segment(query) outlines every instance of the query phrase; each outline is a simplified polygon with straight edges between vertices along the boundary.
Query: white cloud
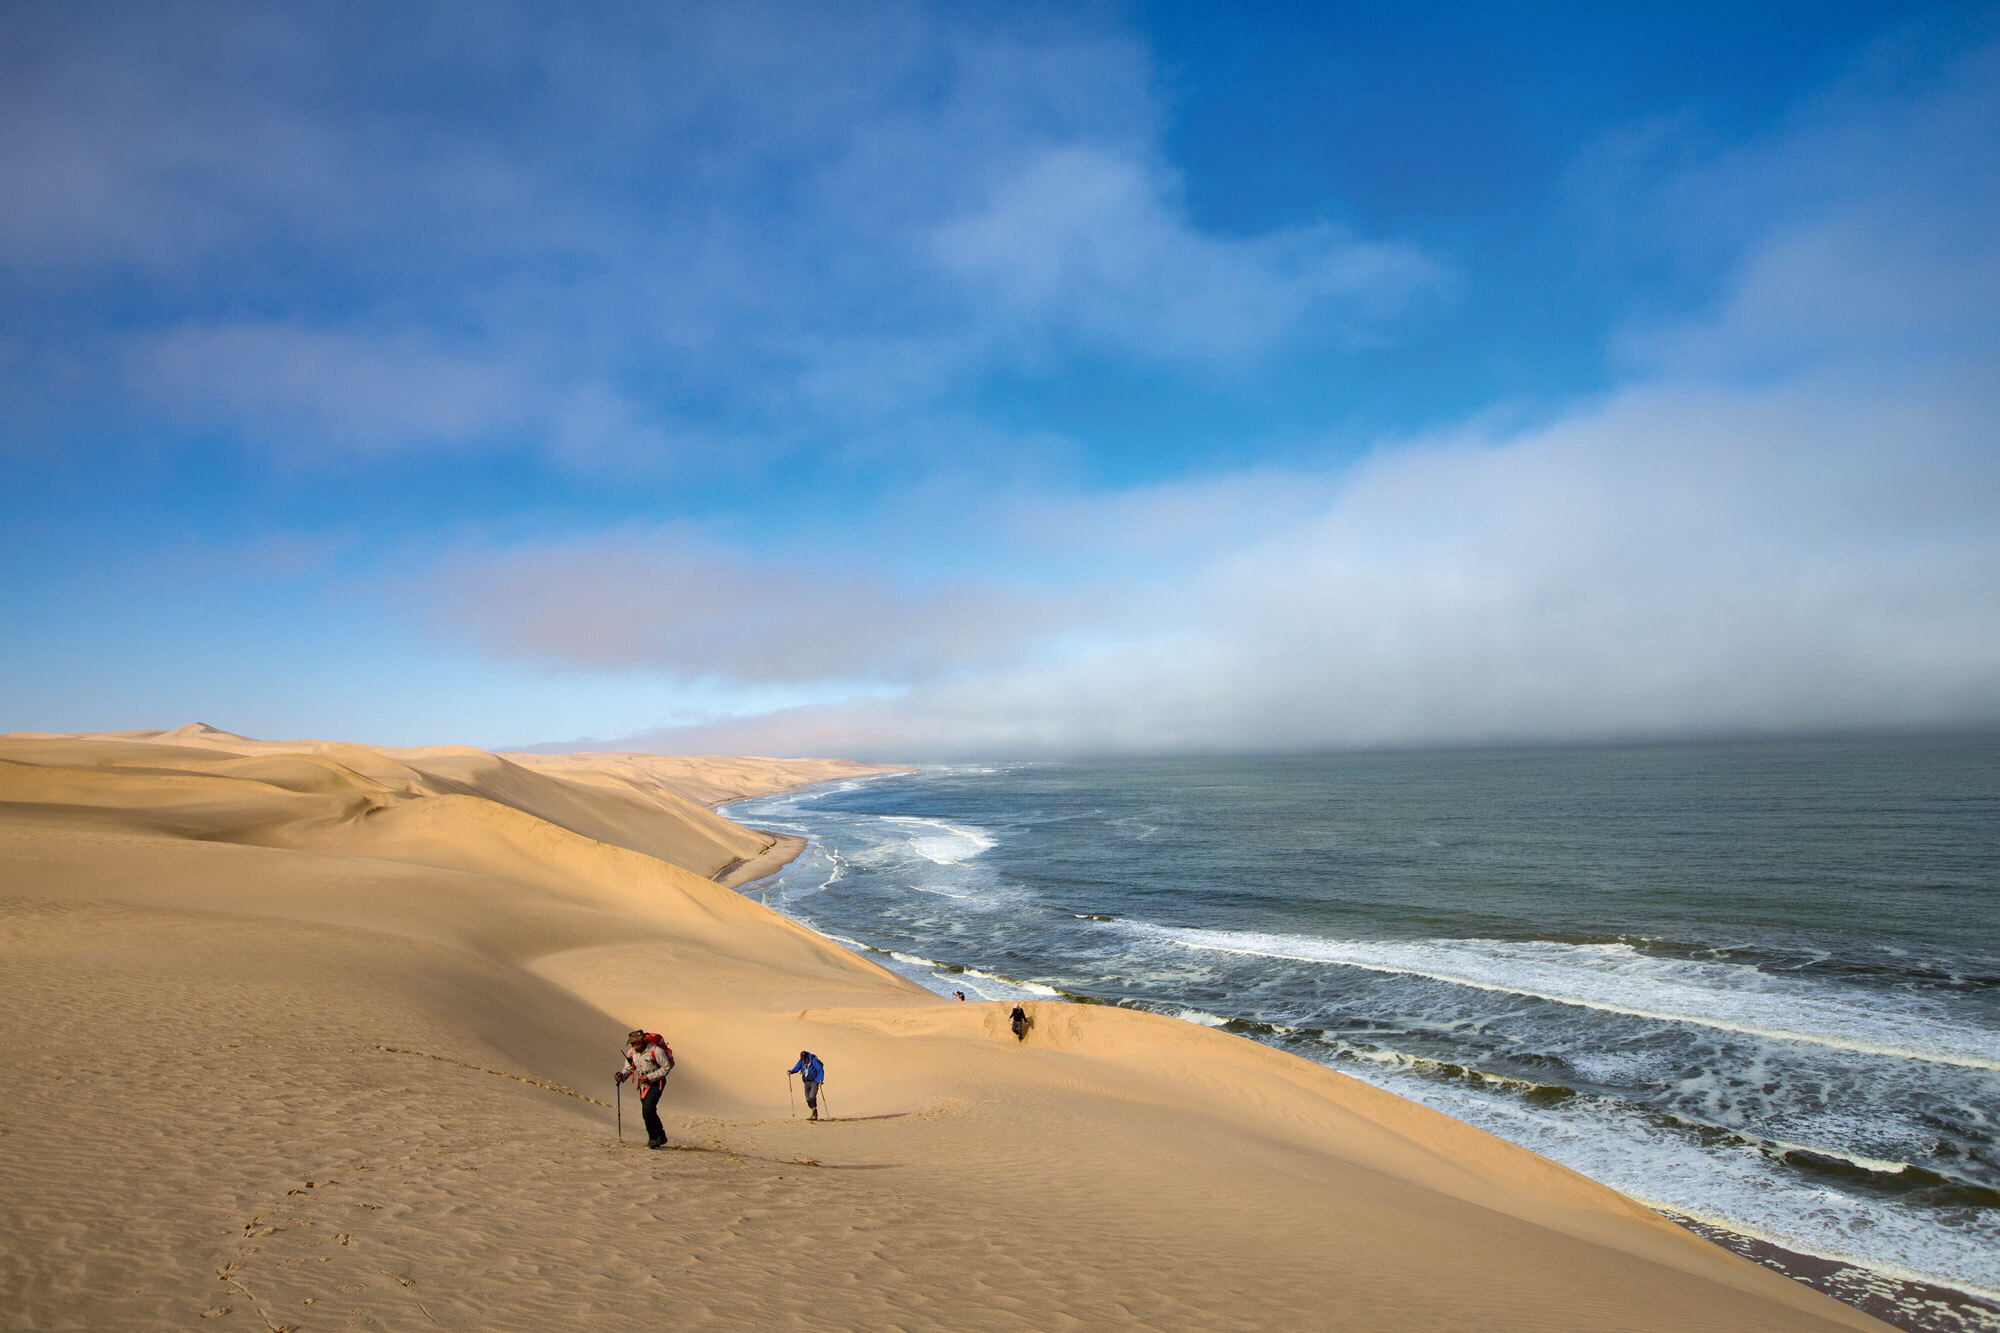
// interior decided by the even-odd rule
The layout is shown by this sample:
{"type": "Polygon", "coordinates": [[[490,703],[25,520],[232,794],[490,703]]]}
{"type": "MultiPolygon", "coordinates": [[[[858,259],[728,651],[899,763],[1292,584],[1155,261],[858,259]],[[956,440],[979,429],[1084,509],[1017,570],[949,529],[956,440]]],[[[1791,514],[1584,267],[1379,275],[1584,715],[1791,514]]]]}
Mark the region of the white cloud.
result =
{"type": "Polygon", "coordinates": [[[976,288],[1018,328],[1044,330],[1083,344],[1167,360],[1205,362],[1255,354],[1303,331],[1330,332],[1349,341],[1375,336],[1419,297],[1436,293],[1442,281],[1437,265],[1412,245],[1363,242],[1325,224],[1238,239],[1201,234],[1187,220],[1170,173],[1130,152],[1070,143],[1037,154],[1002,183],[979,210],[938,227],[932,245],[940,264],[976,288]]]}
{"type": "Polygon", "coordinates": [[[1721,149],[1699,144],[1699,126],[1689,121],[1657,123],[1602,144],[1581,162],[1571,184],[1597,214],[1605,236],[1692,273],[1716,269],[1727,275],[1722,302],[1673,324],[1627,329],[1623,345],[1635,370],[1654,376],[1787,374],[1840,358],[1859,371],[1889,359],[1934,363],[1974,352],[1989,359],[1997,342],[1993,298],[2000,289],[2000,256],[1991,219],[2000,215],[2000,138],[1989,131],[2000,119],[2000,43],[1974,47],[1939,67],[1892,40],[1875,49],[1845,81],[1799,107],[1769,136],[1721,149]]]}
{"type": "Polygon", "coordinates": [[[596,11],[552,32],[543,13],[503,6],[415,21],[400,7],[278,11],[213,2],[107,18],[85,6],[1,18],[0,143],[0,267],[92,341],[120,345],[138,380],[95,385],[142,408],[170,393],[183,423],[308,462],[346,448],[532,447],[577,465],[613,469],[708,441],[757,439],[768,457],[828,431],[907,439],[916,423],[974,403],[986,376],[1079,344],[1116,361],[1235,366],[1295,337],[1331,346],[1385,335],[1436,285],[1433,264],[1414,248],[1311,225],[1238,238],[1207,234],[1192,222],[1158,153],[1164,125],[1147,53],[1131,34],[1087,19],[1020,21],[912,7],[767,4],[596,11]],[[112,276],[134,308],[98,326],[93,302],[69,298],[112,276]]]}

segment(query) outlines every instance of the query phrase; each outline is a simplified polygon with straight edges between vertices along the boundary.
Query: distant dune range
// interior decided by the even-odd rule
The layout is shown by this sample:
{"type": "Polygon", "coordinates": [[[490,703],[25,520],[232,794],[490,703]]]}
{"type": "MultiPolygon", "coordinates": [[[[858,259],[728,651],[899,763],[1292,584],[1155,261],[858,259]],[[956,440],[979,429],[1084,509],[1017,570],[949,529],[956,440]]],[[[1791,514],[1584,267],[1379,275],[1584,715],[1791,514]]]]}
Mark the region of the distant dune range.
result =
{"type": "Polygon", "coordinates": [[[1704,1242],[1608,1189],[1484,1133],[1254,1042],[1143,1012],[1039,1003],[1025,1044],[1007,1032],[1005,1006],[945,1002],[724,887],[781,863],[793,846],[715,815],[710,804],[876,770],[842,761],[534,755],[258,741],[195,725],[171,732],[0,736],[0,1324],[21,1329],[551,1329],[640,1325],[713,1329],[1880,1329],[1862,1314],[1704,1242]],[[681,1062],[660,1108],[679,1151],[647,1153],[631,1097],[618,1144],[611,1077],[626,1028],[666,1032],[681,1062]],[[784,1070],[805,1046],[827,1060],[830,1124],[793,1119],[784,1070]]]}

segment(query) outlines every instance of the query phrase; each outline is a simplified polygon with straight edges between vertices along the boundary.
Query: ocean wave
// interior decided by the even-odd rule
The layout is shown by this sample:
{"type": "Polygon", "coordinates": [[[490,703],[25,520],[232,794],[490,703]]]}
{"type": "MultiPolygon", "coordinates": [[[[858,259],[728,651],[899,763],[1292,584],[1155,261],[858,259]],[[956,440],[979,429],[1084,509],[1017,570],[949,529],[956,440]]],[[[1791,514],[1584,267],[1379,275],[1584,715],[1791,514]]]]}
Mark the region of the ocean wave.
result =
{"type": "Polygon", "coordinates": [[[954,966],[952,969],[968,976],[997,982],[1014,987],[1032,994],[1052,998],[1060,997],[1065,993],[1057,988],[1041,983],[1013,978],[975,968],[954,966]]]}
{"type": "MultiPolygon", "coordinates": [[[[1618,1118],[1687,1131],[1712,1147],[1723,1145],[1753,1149],[1773,1162],[1805,1170],[1846,1172],[1879,1189],[1948,1196],[1953,1205],[1986,1208],[2000,1206],[2000,1191],[1909,1162],[1872,1156],[1828,1144],[1769,1137],[1743,1127],[1718,1124],[1693,1117],[1621,1104],[1618,1118]]],[[[1204,1010],[1158,1003],[1138,1003],[1134,1007],[1268,1041],[1297,1052],[1299,1048],[1290,1038],[1307,1041],[1347,1060],[1519,1096],[1544,1108],[1578,1097],[1603,1105],[1612,1100],[1570,1087],[1350,1039],[1325,1029],[1299,1028],[1258,1019],[1223,1016],[1204,1010]]]]}
{"type": "MultiPolygon", "coordinates": [[[[1690,1116],[1619,1104],[1618,1119],[1686,1131],[1712,1148],[1723,1146],[1753,1149],[1773,1162],[1808,1171],[1833,1171],[1851,1181],[1861,1180],[1879,1190],[1892,1192],[1944,1194],[1961,1206],[1990,1208],[2000,1204],[2000,1191],[1905,1161],[1877,1157],[1826,1144],[1767,1137],[1742,1126],[1722,1125],[1690,1116]]],[[[1582,1094],[1575,1088],[1523,1078],[1397,1050],[1346,1041],[1333,1034],[1320,1031],[1312,1039],[1340,1055],[1366,1063],[1517,1094],[1546,1107],[1578,1096],[1601,1105],[1617,1101],[1598,1094],[1582,1094]]]]}
{"type": "Polygon", "coordinates": [[[905,840],[906,844],[920,856],[939,865],[960,865],[996,845],[996,840],[985,831],[974,827],[949,824],[940,820],[908,816],[880,816],[882,822],[905,826],[926,828],[934,831],[929,833],[910,833],[905,840]]]}
{"type": "Polygon", "coordinates": [[[852,950],[865,953],[887,954],[891,952],[852,938],[816,927],[824,937],[852,950]]]}
{"type": "Polygon", "coordinates": [[[919,893],[962,901],[983,901],[988,895],[958,892],[932,884],[913,884],[902,886],[919,893]]]}
{"type": "Polygon", "coordinates": [[[1796,1042],[1856,1053],[2000,1072],[2000,1033],[1936,1020],[1915,1009],[1884,1011],[1882,994],[1846,998],[1826,984],[1789,974],[1774,976],[1743,965],[1660,958],[1624,944],[1580,945],[1483,939],[1345,940],[1296,935],[1170,927],[1138,922],[1120,922],[1123,929],[1176,946],[1397,974],[1660,1022],[1689,1024],[1770,1040],[1796,1042]]]}
{"type": "Polygon", "coordinates": [[[1149,839],[1158,832],[1161,826],[1138,816],[1128,816],[1107,821],[1106,827],[1119,828],[1135,826],[1143,830],[1134,835],[1133,841],[1143,841],[1149,839]]]}
{"type": "Polygon", "coordinates": [[[1641,934],[1593,935],[1550,934],[1539,937],[1542,942],[1582,945],[1628,945],[1645,953],[1690,961],[1742,964],[1768,973],[1787,972],[1973,991],[2000,986],[2000,959],[1978,951],[1934,950],[1931,956],[1913,960],[1909,950],[1879,943],[1859,947],[1845,940],[1840,948],[1813,945],[1796,931],[1787,939],[1765,938],[1757,941],[1699,942],[1641,934]]]}
{"type": "Polygon", "coordinates": [[[941,994],[949,995],[956,989],[972,989],[981,999],[1048,998],[1068,998],[1067,993],[1046,984],[1011,977],[981,969],[936,959],[902,950],[871,945],[829,933],[829,938],[850,947],[888,958],[908,969],[906,973],[941,994]],[[978,985],[983,981],[1001,989],[997,991],[978,985]]]}
{"type": "MultiPolygon", "coordinates": [[[[1620,1108],[1620,1117],[1686,1130],[1713,1146],[1723,1144],[1754,1149],[1770,1160],[1793,1168],[1846,1170],[1882,1190],[1944,1191],[1966,1206],[1989,1207],[2000,1205],[2000,1192],[1904,1161],[1875,1157],[1828,1145],[1767,1137],[1740,1127],[1720,1125],[1681,1115],[1661,1114],[1633,1106],[1620,1108]]],[[[1300,1029],[1260,1020],[1229,1017],[1194,1008],[1149,1003],[1140,1007],[1174,1018],[1255,1037],[1301,1037],[1350,1060],[1517,1095],[1532,1103],[1548,1107],[1583,1095],[1576,1088],[1512,1075],[1377,1045],[1352,1041],[1326,1030],[1300,1029]]]]}
{"type": "Polygon", "coordinates": [[[1916,1281],[1938,1283],[1989,1301],[2000,1291],[2000,1213],[1980,1209],[1964,1224],[1944,1224],[1927,1210],[1883,1208],[1830,1182],[1799,1171],[1768,1143],[1731,1131],[1708,1136],[1649,1116],[1633,1116],[1631,1106],[1588,1093],[1555,1099],[1522,1094],[1505,1083],[1478,1078],[1439,1078],[1418,1063],[1394,1058],[1352,1061],[1347,1052],[1328,1049],[1321,1060],[1354,1076],[1515,1142],[1654,1207],[1774,1243],[1791,1250],[1916,1281]]]}
{"type": "MultiPolygon", "coordinates": [[[[2000,1275],[1989,1276],[1976,1272],[1972,1278],[1957,1277],[1955,1270],[1939,1275],[1933,1263],[1920,1260],[1909,1262],[1862,1256],[1845,1245],[1824,1243],[1817,1236],[1803,1239],[1787,1230],[1774,1230],[1745,1221],[1730,1213],[1694,1206],[1686,1206],[1651,1197],[1640,1189],[1624,1189],[1629,1197],[1660,1213],[1815,1258],[1926,1288],[1943,1288],[1993,1306],[2000,1306],[2000,1275]]],[[[2000,1321],[1987,1316],[1981,1327],[2000,1326],[2000,1321]]]]}
{"type": "Polygon", "coordinates": [[[1373,1064],[1396,1067],[1435,1077],[1461,1080],[1490,1086],[1545,1101],[1561,1100],[1577,1095],[1576,1090],[1565,1085],[1549,1084],[1430,1057],[1349,1042],[1322,1031],[1313,1037],[1316,1041],[1349,1058],[1373,1064]]]}

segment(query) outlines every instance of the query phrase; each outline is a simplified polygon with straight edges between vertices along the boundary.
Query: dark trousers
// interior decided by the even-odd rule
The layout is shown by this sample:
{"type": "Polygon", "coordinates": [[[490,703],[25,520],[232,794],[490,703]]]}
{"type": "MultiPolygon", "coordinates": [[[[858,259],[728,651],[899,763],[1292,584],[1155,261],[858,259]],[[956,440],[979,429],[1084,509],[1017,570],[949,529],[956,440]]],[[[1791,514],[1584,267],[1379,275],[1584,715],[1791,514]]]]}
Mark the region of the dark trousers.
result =
{"type": "Polygon", "coordinates": [[[647,1130],[650,1142],[663,1142],[666,1137],[662,1123],[657,1112],[657,1106],[664,1088],[664,1081],[647,1086],[643,1085],[640,1099],[644,1123],[647,1130]]]}
{"type": "Polygon", "coordinates": [[[805,1098],[809,1107],[816,1108],[818,1096],[821,1085],[820,1081],[803,1080],[805,1098]]]}

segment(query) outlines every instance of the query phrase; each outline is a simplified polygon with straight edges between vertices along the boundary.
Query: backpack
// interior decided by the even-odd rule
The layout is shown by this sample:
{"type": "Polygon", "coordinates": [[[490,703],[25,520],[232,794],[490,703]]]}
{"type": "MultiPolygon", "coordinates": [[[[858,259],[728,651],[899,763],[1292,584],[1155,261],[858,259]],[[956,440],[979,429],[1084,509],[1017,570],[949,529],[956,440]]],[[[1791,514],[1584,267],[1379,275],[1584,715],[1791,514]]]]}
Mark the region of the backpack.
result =
{"type": "Polygon", "coordinates": [[[815,1055],[810,1057],[805,1073],[805,1078],[816,1083],[824,1082],[824,1067],[822,1061],[815,1055]]]}
{"type": "MultiPolygon", "coordinates": [[[[645,1048],[657,1046],[663,1053],[666,1060],[672,1062],[673,1054],[664,1037],[657,1033],[645,1032],[644,1036],[645,1048]]],[[[628,1061],[636,1065],[636,1060],[628,1047],[628,1061]]]]}

